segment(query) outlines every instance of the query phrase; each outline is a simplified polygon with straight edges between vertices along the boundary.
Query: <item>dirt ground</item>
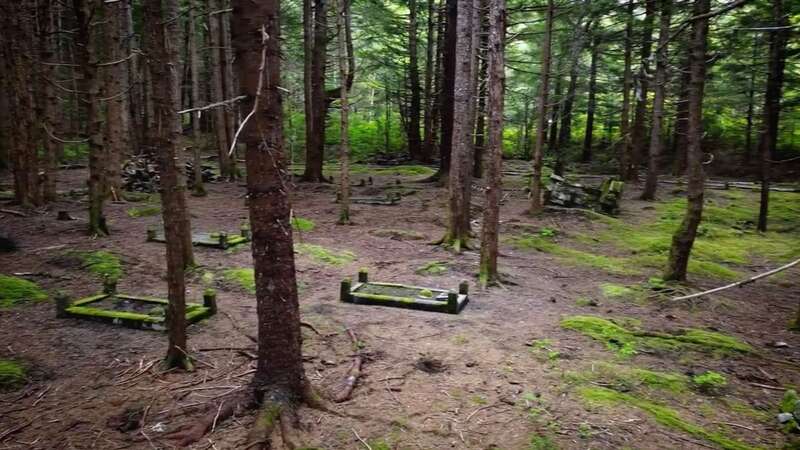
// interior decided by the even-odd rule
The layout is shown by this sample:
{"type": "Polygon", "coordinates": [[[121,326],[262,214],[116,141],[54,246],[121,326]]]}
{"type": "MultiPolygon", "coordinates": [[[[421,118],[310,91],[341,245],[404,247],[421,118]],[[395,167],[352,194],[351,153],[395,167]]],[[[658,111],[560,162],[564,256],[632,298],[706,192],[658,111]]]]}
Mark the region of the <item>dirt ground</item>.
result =
{"type": "MultiPolygon", "coordinates": [[[[712,442],[655,421],[646,411],[627,405],[587,405],[568,381],[571,372],[590,370],[600,361],[685,373],[713,370],[727,375],[729,386],[719,395],[684,394],[661,399],[687,420],[757,448],[780,448],[785,438],[773,416],[784,386],[800,385],[800,334],[786,331],[786,322],[798,306],[798,270],[788,273],[781,282],[763,281],[690,305],[683,303],[598,301],[598,306],[578,306],[578,297],[596,297],[601,282],[636,283],[641,277],[613,276],[599,270],[568,265],[543,252],[517,250],[501,242],[500,266],[508,283],[482,292],[476,285],[477,251],[457,256],[429,243],[443,234],[445,190],[434,185],[414,182],[415,177],[401,177],[404,187],[414,191],[395,206],[352,205],[353,226],[338,226],[333,186],[298,184],[292,194],[295,215],[315,221],[315,229],[294,234],[297,241],[355,253],[355,261],[338,266],[322,264],[302,254],[297,257],[302,317],[321,333],[304,329],[304,355],[308,377],[323,394],[340,386],[354,354],[345,327],[356,332],[366,363],[351,400],[336,406],[342,416],[305,408],[300,411],[308,443],[327,449],[621,449],[718,448],[712,442]],[[603,345],[579,333],[560,328],[561,317],[578,314],[637,318],[648,329],[706,328],[733,335],[755,347],[756,355],[684,358],[669,354],[643,353],[622,362],[603,345]],[[368,267],[373,280],[455,289],[461,280],[469,280],[471,303],[458,315],[339,303],[339,281],[354,276],[360,267],[368,267]],[[419,275],[415,270],[432,261],[449,261],[449,269],[442,275],[419,275]],[[417,240],[376,236],[381,228],[414,231],[425,237],[417,240]],[[531,342],[547,342],[545,355],[531,342]],[[781,349],[770,345],[777,340],[789,345],[781,349]],[[763,411],[765,417],[741,411],[763,411]]],[[[236,251],[196,248],[195,255],[202,268],[189,279],[189,299],[199,299],[203,289],[203,271],[215,272],[220,314],[189,328],[189,346],[198,368],[192,373],[158,371],[158,361],[165,353],[166,335],[71,319],[56,319],[53,303],[43,302],[0,310],[0,356],[21,359],[31,368],[31,382],[20,390],[0,394],[0,449],[150,449],[175,447],[161,436],[213,409],[248,382],[253,367],[252,344],[244,334],[256,332],[255,296],[221,278],[222,269],[251,266],[249,247],[236,251]],[[125,432],[124,411],[139,411],[130,421],[125,432]]],[[[166,297],[164,244],[144,242],[147,227],[160,223],[160,216],[132,218],[125,211],[137,204],[116,202],[106,207],[112,236],[95,239],[86,236],[86,203],[65,199],[24,217],[0,213],[0,230],[18,240],[20,251],[0,256],[0,273],[36,273],[29,277],[50,292],[63,289],[76,298],[100,291],[102,281],[58,257],[68,250],[107,250],[121,256],[125,273],[119,284],[120,292],[166,297]],[[76,221],[56,221],[56,212],[69,211],[76,221]]],[[[194,230],[236,230],[246,218],[245,188],[235,183],[209,183],[207,198],[189,198],[194,230]]],[[[537,218],[524,217],[525,193],[512,190],[500,214],[506,232],[514,222],[571,231],[590,231],[595,224],[579,215],[553,212],[537,218]]],[[[254,415],[221,422],[194,449],[240,449],[254,415]]],[[[635,222],[651,212],[633,188],[627,190],[621,218],[635,222]]],[[[87,174],[78,168],[60,173],[61,189],[82,188],[87,174]]],[[[378,194],[398,176],[375,176],[375,185],[355,189],[354,195],[378,194]]],[[[721,281],[693,279],[689,286],[696,289],[715,287],[721,281]]],[[[754,275],[767,267],[756,264],[739,268],[754,275]]]]}

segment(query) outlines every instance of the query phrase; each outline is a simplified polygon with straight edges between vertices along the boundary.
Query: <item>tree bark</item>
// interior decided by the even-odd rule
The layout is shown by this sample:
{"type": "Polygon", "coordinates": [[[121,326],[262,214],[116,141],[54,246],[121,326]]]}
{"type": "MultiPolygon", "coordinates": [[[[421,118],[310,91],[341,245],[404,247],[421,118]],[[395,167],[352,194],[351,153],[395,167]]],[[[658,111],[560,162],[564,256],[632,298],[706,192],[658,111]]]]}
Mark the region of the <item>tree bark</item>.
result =
{"type": "Polygon", "coordinates": [[[757,228],[760,232],[767,232],[769,204],[770,162],[774,157],[778,136],[778,131],[786,55],[786,50],[788,43],[788,14],[784,6],[783,0],[772,0],[773,17],[775,30],[770,33],[769,58],[769,64],[763,111],[762,128],[759,141],[759,145],[761,157],[761,183],[760,204],[757,228]]]}
{"type": "Polygon", "coordinates": [[[625,34],[624,53],[623,97],[620,125],[621,143],[619,156],[620,172],[621,178],[626,180],[630,179],[632,156],[632,151],[630,131],[630,96],[632,81],[631,67],[632,59],[633,23],[634,0],[629,0],[627,7],[627,14],[625,34]]]}
{"type": "Polygon", "coordinates": [[[656,0],[645,0],[645,16],[642,33],[641,55],[638,73],[635,82],[635,113],[633,126],[631,132],[632,150],[631,169],[628,174],[628,180],[637,180],[640,165],[647,152],[646,124],[648,115],[649,63],[652,50],[652,35],[656,0]]]}
{"type": "Polygon", "coordinates": [[[438,67],[434,64],[435,36],[434,32],[435,18],[434,20],[435,12],[434,0],[427,0],[427,19],[426,42],[426,55],[425,68],[424,89],[423,136],[422,153],[426,161],[430,161],[433,151],[435,136],[433,125],[434,122],[433,113],[435,109],[434,105],[435,99],[432,91],[433,87],[434,72],[438,67]]]}
{"type": "MultiPolygon", "coordinates": [[[[130,120],[128,100],[128,66],[126,62],[120,62],[112,65],[103,67],[103,71],[106,94],[106,115],[109,119],[105,123],[105,151],[107,155],[106,178],[107,188],[114,199],[120,195],[122,181],[120,172],[122,155],[128,153],[130,148],[130,120]]],[[[127,14],[122,1],[105,5],[107,23],[105,27],[107,31],[106,36],[109,41],[109,48],[107,52],[107,58],[110,62],[123,61],[128,55],[127,49],[123,41],[127,30],[122,27],[126,25],[123,15],[127,14]]]]}
{"type": "MultiPolygon", "coordinates": [[[[229,12],[226,11],[218,15],[220,23],[220,40],[222,47],[223,99],[230,99],[236,97],[234,94],[235,74],[233,68],[233,52],[231,44],[231,36],[229,12]]],[[[239,177],[239,171],[237,168],[237,150],[234,146],[231,154],[231,145],[233,144],[238,122],[237,113],[238,105],[234,103],[224,107],[226,124],[225,128],[227,136],[228,147],[227,151],[230,159],[230,179],[233,180],[239,177]]],[[[227,2],[223,0],[223,6],[227,6],[227,2]]]]}
{"type": "MultiPolygon", "coordinates": [[[[688,265],[698,226],[702,219],[704,195],[704,174],[702,160],[702,140],[703,134],[702,111],[706,72],[706,61],[708,26],[708,17],[692,20],[689,63],[690,77],[689,83],[688,128],[687,171],[688,175],[687,192],[687,209],[681,224],[673,236],[664,279],[682,281],[686,279],[688,265]]],[[[702,16],[710,11],[710,0],[694,0],[693,16],[702,16]]]]}
{"type": "MultiPolygon", "coordinates": [[[[591,162],[592,158],[594,124],[596,108],[597,82],[597,69],[600,51],[600,45],[601,41],[599,35],[595,34],[592,39],[592,47],[590,67],[588,90],[586,125],[582,154],[581,158],[582,162],[587,163],[591,162]]],[[[595,27],[595,33],[598,31],[595,27]]]]}
{"type": "Polygon", "coordinates": [[[548,5],[546,13],[545,31],[541,53],[541,68],[539,93],[537,101],[537,131],[533,157],[533,166],[530,190],[531,202],[529,214],[539,214],[543,209],[541,181],[543,162],[543,152],[547,130],[546,125],[547,107],[550,77],[552,34],[555,7],[554,0],[548,0],[548,5]]]}
{"type": "MultiPolygon", "coordinates": [[[[747,168],[750,164],[753,150],[752,145],[752,139],[755,110],[755,87],[757,70],[755,68],[751,68],[748,89],[748,106],[746,119],[745,142],[742,165],[747,168]]],[[[752,60],[754,61],[758,58],[759,40],[757,35],[753,40],[753,45],[752,60]]]]}
{"type": "MultiPolygon", "coordinates": [[[[212,102],[220,102],[225,100],[224,95],[225,90],[223,78],[224,64],[224,49],[222,49],[219,14],[208,14],[208,32],[210,52],[210,77],[212,102]]],[[[232,159],[228,154],[230,144],[227,131],[227,109],[222,107],[213,109],[214,129],[216,140],[218,162],[221,177],[231,180],[234,176],[234,167],[232,159]]],[[[213,13],[219,8],[219,0],[209,0],[209,6],[213,13]]]]}
{"type": "Polygon", "coordinates": [[[473,6],[473,0],[458,0],[457,37],[455,58],[456,66],[454,85],[453,145],[451,156],[448,197],[449,209],[449,218],[448,227],[444,240],[444,244],[452,247],[457,253],[468,246],[470,230],[469,226],[470,206],[468,192],[471,188],[471,174],[472,164],[474,113],[472,68],[474,60],[472,50],[473,14],[479,14],[473,6]]]}
{"type": "Polygon", "coordinates": [[[169,343],[165,360],[166,366],[192,369],[192,364],[187,354],[185,296],[184,251],[185,241],[184,237],[185,225],[189,220],[183,199],[185,187],[182,183],[176,159],[179,146],[180,130],[176,109],[178,105],[178,80],[177,65],[179,41],[177,40],[179,23],[178,18],[179,12],[177,0],[144,0],[145,32],[148,37],[144,51],[148,56],[148,69],[151,77],[156,127],[152,142],[158,154],[163,216],[166,245],[167,275],[169,302],[167,317],[169,343]]]}
{"type": "Polygon", "coordinates": [[[325,129],[325,115],[326,107],[325,78],[327,39],[327,0],[313,0],[313,49],[311,54],[310,81],[312,114],[307,118],[306,131],[306,159],[303,180],[310,182],[322,182],[327,181],[324,177],[323,173],[325,129]]]}
{"type": "Polygon", "coordinates": [[[688,97],[689,91],[688,87],[690,78],[689,59],[687,55],[686,61],[681,65],[681,80],[679,90],[679,96],[676,109],[673,131],[672,148],[672,153],[674,158],[673,167],[673,175],[678,176],[682,175],[686,171],[687,157],[687,147],[688,109],[689,101],[688,97]]]}
{"type": "Polygon", "coordinates": [[[482,228],[479,281],[484,286],[497,283],[499,276],[497,265],[498,253],[499,205],[502,187],[503,120],[505,75],[504,54],[504,43],[506,24],[506,9],[505,0],[489,0],[487,85],[489,126],[486,160],[486,194],[482,228]]]}
{"type": "Polygon", "coordinates": [[[440,166],[437,176],[439,180],[443,182],[448,179],[451,163],[450,159],[453,146],[454,96],[456,69],[455,55],[456,51],[458,10],[460,3],[456,0],[445,0],[447,11],[442,53],[442,88],[440,94],[440,102],[441,131],[439,148],[440,152],[440,166]]]}
{"type": "Polygon", "coordinates": [[[409,64],[408,69],[410,101],[409,110],[408,141],[409,153],[412,159],[423,162],[426,158],[422,153],[422,148],[420,132],[420,119],[421,97],[420,76],[419,72],[417,35],[418,31],[417,16],[417,12],[418,0],[408,0],[409,10],[408,43],[409,64]]]}
{"type": "MultiPolygon", "coordinates": [[[[348,66],[345,33],[348,16],[347,0],[338,0],[337,23],[337,34],[338,44],[337,48],[339,68],[339,78],[343,86],[340,93],[340,146],[339,150],[340,170],[340,207],[339,224],[345,225],[350,224],[350,188],[349,165],[349,131],[348,116],[349,112],[348,95],[348,89],[344,88],[345,81],[348,77],[348,66]]],[[[417,0],[411,0],[412,4],[417,0]]]]}
{"type": "MultiPolygon", "coordinates": [[[[202,103],[201,97],[200,80],[200,71],[201,63],[198,46],[198,39],[196,25],[197,15],[195,9],[197,5],[196,0],[189,0],[188,35],[188,47],[190,71],[191,107],[200,107],[202,103]]],[[[201,122],[202,112],[198,111],[191,113],[191,144],[194,157],[194,179],[192,195],[200,197],[206,195],[202,175],[202,169],[200,155],[203,145],[203,140],[201,130],[201,122]]]]}
{"type": "MultiPolygon", "coordinates": [[[[39,132],[43,153],[43,167],[42,176],[40,180],[42,189],[42,200],[46,202],[57,200],[56,181],[58,170],[58,158],[62,151],[62,144],[49,136],[48,131],[55,134],[59,131],[61,122],[59,118],[61,109],[53,84],[57,78],[57,71],[55,66],[47,64],[39,64],[38,79],[41,94],[39,114],[43,129],[39,132]]],[[[55,58],[57,41],[55,13],[50,0],[46,0],[39,3],[38,17],[39,45],[41,60],[45,62],[53,63],[55,58]]]]}
{"type": "Polygon", "coordinates": [[[660,24],[658,44],[656,58],[656,68],[653,105],[647,176],[643,192],[641,196],[641,200],[654,200],[657,188],[659,163],[663,145],[662,132],[664,113],[664,104],[667,79],[668,55],[668,45],[670,32],[671,12],[671,0],[660,0],[660,24]]]}
{"type": "MultiPolygon", "coordinates": [[[[485,153],[486,137],[486,110],[488,74],[488,50],[487,50],[489,30],[489,23],[485,20],[479,20],[478,27],[480,36],[476,51],[476,59],[474,63],[474,74],[476,89],[477,102],[475,132],[475,146],[473,162],[473,178],[482,178],[485,153]]],[[[484,1],[481,1],[480,9],[483,10],[487,9],[484,1]]]]}
{"type": "Polygon", "coordinates": [[[256,3],[245,0],[233,0],[232,42],[236,53],[235,59],[239,76],[240,93],[249,97],[243,103],[243,111],[256,111],[241,132],[240,138],[246,149],[247,181],[250,220],[253,236],[252,249],[255,274],[258,323],[258,358],[253,384],[262,403],[271,401],[292,402],[301,400],[308,385],[302,362],[302,341],[297,291],[288,187],[289,178],[283,142],[282,118],[283,114],[280,88],[280,25],[278,0],[267,0],[256,3]]]}

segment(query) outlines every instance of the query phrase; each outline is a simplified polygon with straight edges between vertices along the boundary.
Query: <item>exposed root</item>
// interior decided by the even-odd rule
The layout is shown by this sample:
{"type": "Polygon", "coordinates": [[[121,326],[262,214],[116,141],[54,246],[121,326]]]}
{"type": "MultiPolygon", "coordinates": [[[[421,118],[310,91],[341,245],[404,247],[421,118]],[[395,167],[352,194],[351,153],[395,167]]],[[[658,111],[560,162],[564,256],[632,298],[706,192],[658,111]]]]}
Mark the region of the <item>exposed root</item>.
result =
{"type": "Polygon", "coordinates": [[[344,402],[350,398],[360,375],[363,359],[358,350],[359,345],[358,340],[354,332],[349,327],[346,331],[350,337],[356,354],[348,371],[347,376],[342,386],[339,390],[333,397],[333,401],[337,403],[344,402]]]}
{"type": "Polygon", "coordinates": [[[281,415],[284,408],[284,403],[272,401],[268,401],[262,405],[255,422],[248,435],[247,443],[243,449],[262,449],[266,450],[270,448],[271,438],[272,433],[280,421],[281,415]]]}
{"type": "Polygon", "coordinates": [[[177,445],[184,447],[198,441],[215,425],[233,416],[254,408],[258,405],[253,391],[249,390],[232,399],[227,400],[222,407],[210,409],[207,414],[195,422],[166,435],[165,438],[177,441],[177,445]]]}

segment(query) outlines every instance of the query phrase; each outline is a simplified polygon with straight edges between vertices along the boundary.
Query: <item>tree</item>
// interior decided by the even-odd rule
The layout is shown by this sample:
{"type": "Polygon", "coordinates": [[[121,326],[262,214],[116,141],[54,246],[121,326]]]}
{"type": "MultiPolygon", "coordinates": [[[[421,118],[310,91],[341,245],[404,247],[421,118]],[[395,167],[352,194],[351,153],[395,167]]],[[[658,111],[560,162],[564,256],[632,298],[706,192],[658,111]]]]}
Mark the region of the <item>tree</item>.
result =
{"type": "MultiPolygon", "coordinates": [[[[209,6],[211,10],[208,15],[208,35],[210,51],[210,64],[209,68],[212,103],[225,101],[225,88],[223,76],[225,69],[224,49],[222,47],[222,38],[221,15],[218,0],[209,0],[209,6]]],[[[230,180],[235,177],[235,164],[233,159],[229,154],[232,137],[228,133],[228,109],[220,107],[213,110],[214,130],[216,138],[217,156],[221,176],[230,180]]]]}
{"type": "Polygon", "coordinates": [[[438,172],[434,177],[445,183],[448,179],[451,163],[450,159],[453,146],[454,104],[454,96],[456,69],[456,61],[455,57],[456,51],[458,11],[460,4],[457,0],[445,0],[446,12],[445,30],[441,53],[442,65],[442,81],[439,102],[441,125],[439,148],[440,154],[440,164],[438,172]]]}
{"type": "Polygon", "coordinates": [[[621,141],[619,157],[619,165],[620,175],[622,179],[627,180],[631,179],[631,175],[632,149],[630,131],[630,97],[632,81],[631,67],[632,55],[633,25],[634,1],[629,0],[627,5],[625,34],[624,43],[624,63],[623,86],[623,99],[621,113],[620,127],[621,141]]]}
{"type": "Polygon", "coordinates": [[[409,62],[408,71],[409,90],[411,99],[409,107],[408,142],[409,153],[412,158],[419,161],[425,161],[429,158],[423,154],[420,132],[420,119],[421,97],[420,76],[419,71],[417,35],[418,31],[417,18],[417,12],[418,0],[409,0],[408,51],[409,62]]]}
{"type": "Polygon", "coordinates": [[[488,141],[485,164],[486,180],[486,198],[483,218],[479,280],[483,287],[498,282],[499,275],[497,267],[498,251],[499,201],[502,194],[503,113],[504,104],[505,68],[504,59],[506,19],[506,11],[505,0],[489,0],[487,86],[488,102],[488,141]]]}
{"type": "Polygon", "coordinates": [[[642,160],[647,154],[648,141],[646,135],[646,124],[648,112],[649,64],[652,48],[652,35],[656,0],[645,0],[645,17],[642,31],[641,56],[637,75],[635,79],[635,103],[634,120],[631,132],[631,166],[628,176],[629,181],[638,179],[639,167],[642,160]]]}
{"type": "MultiPolygon", "coordinates": [[[[201,77],[200,71],[201,61],[198,47],[197,38],[196,21],[197,15],[195,10],[196,4],[195,0],[189,0],[189,11],[187,40],[189,57],[190,73],[190,94],[192,107],[200,107],[201,101],[201,91],[200,87],[201,77]]],[[[193,163],[194,167],[194,179],[192,196],[205,196],[206,192],[203,184],[200,151],[203,144],[201,132],[201,111],[191,112],[191,144],[194,157],[193,163]]]]}
{"type": "Polygon", "coordinates": [[[169,301],[167,316],[169,342],[165,363],[167,367],[193,368],[187,353],[186,339],[185,274],[184,247],[186,243],[185,234],[189,220],[186,209],[184,194],[185,190],[176,161],[179,144],[180,129],[177,112],[178,99],[176,86],[178,82],[177,65],[179,43],[174,38],[177,34],[179,10],[176,0],[144,0],[146,40],[145,51],[148,56],[147,66],[151,77],[156,127],[152,142],[158,153],[167,265],[167,278],[169,301]]]}
{"type": "Polygon", "coordinates": [[[704,196],[704,179],[702,143],[703,131],[702,114],[706,72],[708,24],[708,14],[710,7],[710,0],[694,0],[691,30],[689,64],[690,77],[688,86],[687,163],[687,209],[681,224],[673,236],[664,280],[685,281],[689,259],[697,232],[698,226],[702,219],[704,196]]]}
{"type": "Polygon", "coordinates": [[[788,42],[788,15],[784,7],[783,0],[772,0],[774,27],[770,34],[768,74],[764,100],[763,115],[759,144],[761,159],[761,184],[760,205],[757,229],[762,232],[767,232],[769,204],[770,176],[770,166],[777,144],[779,119],[780,113],[786,54],[786,50],[788,42]]]}
{"type": "Polygon", "coordinates": [[[596,25],[592,34],[591,55],[586,116],[585,134],[581,159],[582,162],[587,163],[592,160],[593,134],[596,107],[597,87],[597,70],[601,40],[596,25]]]}
{"type": "Polygon", "coordinates": [[[37,81],[40,94],[37,109],[37,114],[41,119],[41,130],[39,135],[43,152],[41,178],[42,200],[46,202],[57,200],[56,181],[58,166],[58,156],[63,150],[62,143],[51,137],[50,133],[55,133],[58,128],[61,109],[59,103],[52,80],[56,79],[57,67],[53,63],[55,62],[57,38],[55,12],[51,0],[39,1],[37,13],[39,18],[38,23],[38,40],[39,52],[43,64],[39,64],[37,81]]]}
{"type": "Polygon", "coordinates": [[[448,196],[449,213],[447,231],[443,240],[444,245],[451,246],[457,253],[468,246],[470,230],[470,213],[469,192],[471,185],[474,119],[474,112],[472,71],[474,59],[472,52],[473,14],[480,14],[473,7],[473,0],[458,0],[458,9],[456,51],[455,57],[456,67],[454,83],[453,146],[451,151],[448,196]]]}
{"type": "MultiPolygon", "coordinates": [[[[340,168],[340,210],[339,223],[345,225],[350,223],[350,189],[349,166],[349,136],[348,115],[349,111],[348,96],[348,89],[342,89],[340,96],[340,146],[339,150],[340,168]]],[[[349,19],[347,4],[347,0],[338,0],[339,8],[337,12],[337,30],[338,44],[337,48],[340,80],[346,80],[348,77],[348,71],[347,52],[345,46],[345,37],[346,23],[349,19]]],[[[413,3],[417,0],[412,0],[413,3]]]]}
{"type": "Polygon", "coordinates": [[[664,104],[667,79],[667,70],[668,60],[667,49],[670,31],[671,11],[671,0],[660,0],[660,24],[658,44],[656,52],[656,69],[651,131],[648,161],[647,177],[641,199],[646,200],[653,200],[657,190],[659,162],[663,145],[662,134],[662,127],[664,115],[664,104]]]}
{"type": "Polygon", "coordinates": [[[325,95],[325,78],[327,35],[327,0],[313,0],[312,39],[309,74],[310,100],[311,114],[306,116],[306,147],[305,168],[302,180],[310,182],[322,182],[326,181],[322,172],[324,156],[325,122],[326,99],[325,95]]]}
{"type": "Polygon", "coordinates": [[[543,164],[543,149],[547,132],[546,123],[547,107],[550,76],[552,34],[555,5],[553,0],[548,0],[548,5],[546,13],[545,30],[541,54],[541,68],[539,94],[537,100],[537,130],[533,158],[533,169],[530,188],[531,198],[530,214],[539,214],[543,209],[541,186],[541,179],[543,164]]]}
{"type": "Polygon", "coordinates": [[[107,53],[108,65],[103,66],[104,101],[106,105],[105,137],[104,150],[107,156],[106,167],[106,186],[111,198],[117,199],[120,194],[122,180],[120,172],[122,156],[128,153],[130,149],[130,118],[128,96],[128,67],[126,63],[128,56],[127,45],[123,42],[128,32],[124,17],[127,13],[124,7],[124,2],[104,3],[106,22],[103,26],[105,35],[109,40],[107,53]]]}
{"type": "Polygon", "coordinates": [[[425,65],[424,92],[423,137],[423,153],[429,160],[432,154],[435,138],[434,122],[435,100],[433,93],[434,72],[438,70],[438,64],[435,64],[434,53],[436,49],[436,40],[440,34],[434,32],[435,20],[436,15],[435,13],[434,0],[427,0],[426,60],[425,65]]]}

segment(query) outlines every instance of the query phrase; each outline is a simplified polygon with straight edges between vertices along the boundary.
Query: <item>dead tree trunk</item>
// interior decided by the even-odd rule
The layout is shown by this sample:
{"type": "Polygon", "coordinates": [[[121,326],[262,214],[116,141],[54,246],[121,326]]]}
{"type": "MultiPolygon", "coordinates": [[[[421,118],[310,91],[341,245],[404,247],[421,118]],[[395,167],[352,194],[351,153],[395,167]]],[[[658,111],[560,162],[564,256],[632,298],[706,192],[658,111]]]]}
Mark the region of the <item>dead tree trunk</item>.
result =
{"type": "Polygon", "coordinates": [[[690,76],[689,84],[688,127],[687,171],[688,175],[687,194],[687,210],[682,222],[673,236],[664,279],[682,281],[686,279],[688,265],[698,226],[702,219],[704,195],[704,174],[702,162],[702,139],[703,133],[702,110],[705,82],[708,27],[708,17],[703,17],[710,10],[710,0],[694,0],[693,15],[702,17],[692,21],[689,64],[690,76]]]}
{"type": "Polygon", "coordinates": [[[423,138],[423,149],[422,154],[426,157],[426,161],[430,160],[433,153],[433,149],[435,137],[433,125],[434,121],[433,113],[435,109],[434,105],[433,86],[434,73],[437,69],[437,65],[434,64],[434,53],[436,40],[434,32],[435,18],[435,13],[434,0],[427,0],[427,19],[426,42],[426,53],[424,87],[423,138]]]}
{"type": "Polygon", "coordinates": [[[325,85],[326,52],[327,44],[327,0],[313,0],[313,43],[311,55],[310,70],[311,105],[312,109],[311,115],[306,117],[306,147],[305,168],[303,180],[309,182],[322,182],[327,181],[324,177],[323,173],[325,129],[325,112],[326,108],[325,85]]]}
{"type": "MultiPolygon", "coordinates": [[[[338,44],[337,49],[339,69],[339,78],[343,86],[340,93],[340,146],[339,150],[340,170],[340,207],[339,224],[345,225],[350,224],[350,188],[349,165],[349,131],[348,116],[349,112],[348,91],[344,86],[348,77],[348,66],[345,33],[348,16],[347,0],[338,0],[339,6],[337,13],[337,34],[338,44]]],[[[417,0],[411,0],[413,4],[417,0]]]]}
{"type": "Polygon", "coordinates": [[[761,158],[761,184],[760,205],[757,228],[760,232],[766,232],[767,228],[769,204],[770,164],[776,149],[780,113],[786,54],[786,50],[788,42],[788,14],[784,7],[783,0],[772,0],[774,26],[775,30],[770,32],[769,59],[767,81],[764,99],[762,126],[759,142],[761,158]]]}
{"type": "Polygon", "coordinates": [[[486,197],[482,228],[479,281],[484,287],[497,282],[499,277],[497,265],[498,253],[499,205],[502,188],[503,119],[505,74],[504,55],[504,43],[506,24],[506,9],[505,0],[489,0],[487,84],[488,106],[488,143],[485,162],[486,182],[486,197]]]}
{"type": "MultiPolygon", "coordinates": [[[[596,107],[597,83],[597,69],[600,50],[600,37],[596,33],[592,39],[592,46],[590,68],[588,90],[586,125],[581,161],[585,163],[591,162],[592,158],[594,124],[596,107]]],[[[595,33],[598,31],[595,27],[595,33]]]]}
{"type": "Polygon", "coordinates": [[[633,24],[634,0],[628,0],[627,14],[624,44],[624,64],[623,87],[623,98],[620,125],[621,143],[619,155],[620,173],[621,178],[626,180],[630,179],[632,155],[632,150],[630,130],[630,97],[632,81],[631,67],[632,57],[633,24]]]}
{"type": "Polygon", "coordinates": [[[178,81],[177,64],[179,43],[175,38],[178,34],[178,0],[144,0],[146,44],[145,52],[148,57],[148,69],[151,76],[156,127],[152,143],[157,150],[159,165],[163,218],[166,243],[167,277],[169,296],[169,305],[167,313],[169,343],[165,363],[167,367],[178,367],[190,370],[193,366],[187,354],[186,335],[184,252],[184,224],[189,220],[183,199],[185,188],[182,184],[179,169],[176,162],[180,133],[177,111],[178,102],[176,85],[178,81]]]}
{"type": "Polygon", "coordinates": [[[640,165],[647,152],[648,141],[646,135],[647,116],[648,116],[649,62],[652,49],[652,35],[656,0],[645,0],[645,16],[642,32],[641,55],[638,73],[635,82],[635,112],[633,126],[631,132],[631,144],[632,150],[631,169],[628,175],[629,180],[637,180],[640,165]]]}
{"type": "Polygon", "coordinates": [[[456,64],[454,91],[453,140],[448,194],[449,214],[448,228],[443,243],[458,252],[467,247],[470,233],[469,224],[470,205],[469,197],[464,193],[471,188],[471,174],[472,162],[474,113],[472,73],[473,59],[472,48],[473,14],[480,14],[473,7],[473,0],[458,0],[457,36],[455,60],[456,64]]]}
{"type": "Polygon", "coordinates": [[[419,161],[426,159],[422,153],[422,149],[420,131],[420,117],[421,99],[420,76],[419,72],[417,35],[418,31],[417,16],[417,8],[418,0],[409,0],[408,52],[409,58],[408,74],[410,97],[408,135],[408,141],[409,153],[412,159],[419,161]]]}
{"type": "Polygon", "coordinates": [[[545,31],[541,53],[541,68],[539,94],[537,101],[537,131],[533,155],[533,166],[530,190],[531,200],[530,214],[539,214],[543,209],[541,185],[541,179],[543,164],[543,152],[547,130],[546,118],[550,76],[552,33],[555,8],[554,0],[548,0],[548,5],[546,13],[545,31]]]}
{"type": "Polygon", "coordinates": [[[653,105],[647,176],[643,192],[641,196],[642,200],[654,200],[657,188],[659,163],[663,145],[662,132],[664,113],[664,105],[667,76],[668,57],[667,50],[669,39],[671,15],[671,0],[660,0],[660,24],[658,46],[656,56],[656,68],[653,105]]]}

